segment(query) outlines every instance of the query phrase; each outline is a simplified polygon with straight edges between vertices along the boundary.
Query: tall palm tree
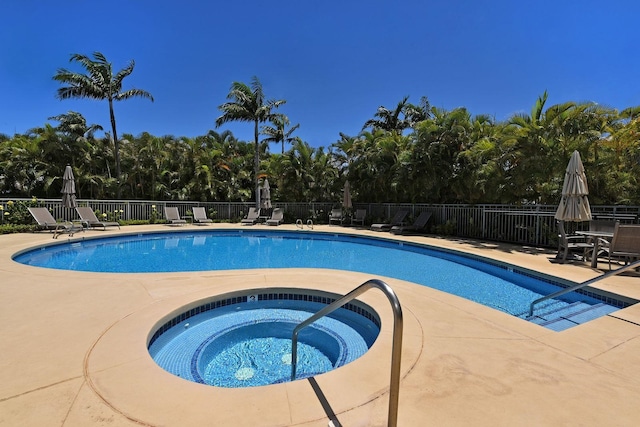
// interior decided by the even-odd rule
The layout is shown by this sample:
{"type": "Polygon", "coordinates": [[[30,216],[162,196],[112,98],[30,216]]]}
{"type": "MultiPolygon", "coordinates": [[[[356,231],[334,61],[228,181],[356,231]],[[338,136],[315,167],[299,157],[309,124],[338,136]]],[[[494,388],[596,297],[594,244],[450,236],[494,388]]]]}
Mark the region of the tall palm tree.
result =
{"type": "Polygon", "coordinates": [[[284,154],[284,149],[285,143],[291,144],[296,141],[296,137],[291,137],[292,133],[300,127],[299,123],[293,126],[289,130],[285,131],[285,127],[289,125],[290,122],[287,116],[283,114],[277,114],[272,120],[273,126],[269,126],[267,125],[262,127],[261,131],[263,135],[268,136],[262,141],[268,143],[276,143],[280,142],[282,148],[281,153],[284,154]]]}
{"type": "Polygon", "coordinates": [[[231,100],[217,107],[224,113],[215,120],[216,128],[225,123],[235,121],[250,122],[254,122],[254,181],[256,192],[256,207],[259,207],[259,186],[260,162],[259,129],[259,124],[271,121],[277,116],[272,110],[287,102],[284,100],[266,100],[264,94],[262,86],[258,78],[254,76],[251,82],[251,87],[241,82],[233,82],[226,99],[231,100]]]}
{"type": "Polygon", "coordinates": [[[108,101],[114,147],[117,187],[117,198],[120,198],[121,191],[120,186],[121,169],[120,164],[119,143],[113,106],[113,102],[129,99],[135,97],[149,98],[153,103],[153,97],[149,92],[139,89],[130,89],[122,92],[122,80],[133,72],[135,63],[132,59],[126,67],[114,74],[111,64],[101,52],[93,52],[93,60],[86,55],[76,54],[71,55],[70,62],[77,62],[86,70],[86,74],[76,73],[63,68],[59,69],[53,79],[67,85],[58,89],[57,96],[60,100],[78,98],[85,98],[108,101]]]}

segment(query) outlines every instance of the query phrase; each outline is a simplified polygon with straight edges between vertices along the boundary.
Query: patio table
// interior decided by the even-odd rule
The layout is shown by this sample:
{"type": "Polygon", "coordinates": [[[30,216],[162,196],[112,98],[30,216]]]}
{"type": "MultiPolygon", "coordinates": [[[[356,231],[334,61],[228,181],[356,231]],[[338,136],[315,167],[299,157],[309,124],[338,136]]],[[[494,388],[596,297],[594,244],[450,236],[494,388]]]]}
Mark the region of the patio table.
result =
{"type": "Polygon", "coordinates": [[[613,232],[599,231],[576,231],[576,234],[594,238],[594,243],[591,262],[591,267],[596,269],[597,265],[597,257],[599,249],[600,243],[600,239],[604,239],[609,241],[613,236],[613,232]]]}

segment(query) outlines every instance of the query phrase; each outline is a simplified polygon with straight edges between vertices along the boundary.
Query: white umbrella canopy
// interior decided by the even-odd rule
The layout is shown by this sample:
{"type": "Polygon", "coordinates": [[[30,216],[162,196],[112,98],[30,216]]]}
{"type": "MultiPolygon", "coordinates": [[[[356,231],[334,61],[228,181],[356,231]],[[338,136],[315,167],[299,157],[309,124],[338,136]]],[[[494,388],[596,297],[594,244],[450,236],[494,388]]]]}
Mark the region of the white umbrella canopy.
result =
{"type": "Polygon", "coordinates": [[[63,181],[61,193],[62,195],[62,206],[69,208],[76,208],[76,198],[75,179],[70,165],[67,165],[64,172],[63,177],[63,181]]]}
{"type": "Polygon", "coordinates": [[[555,215],[556,219],[562,221],[571,221],[578,222],[591,220],[592,216],[590,206],[588,199],[588,186],[584,168],[578,151],[576,149],[573,153],[566,169],[561,200],[555,215]]]}
{"type": "Polygon", "coordinates": [[[270,197],[270,188],[269,184],[268,179],[265,178],[262,188],[260,190],[260,208],[265,209],[271,209],[272,205],[270,197]]]}
{"type": "Polygon", "coordinates": [[[343,207],[347,209],[351,209],[352,207],[352,203],[350,191],[350,185],[348,181],[348,179],[345,183],[344,187],[343,202],[343,207]]]}

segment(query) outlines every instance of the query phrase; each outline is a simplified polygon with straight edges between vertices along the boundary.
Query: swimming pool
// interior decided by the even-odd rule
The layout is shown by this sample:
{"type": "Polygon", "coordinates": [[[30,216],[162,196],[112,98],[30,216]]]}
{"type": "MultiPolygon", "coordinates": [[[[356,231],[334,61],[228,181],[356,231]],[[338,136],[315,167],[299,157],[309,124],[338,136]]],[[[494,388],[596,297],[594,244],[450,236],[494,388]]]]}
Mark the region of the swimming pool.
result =
{"type": "MultiPolygon", "coordinates": [[[[515,268],[483,259],[421,245],[376,238],[317,232],[310,233],[300,232],[250,230],[192,231],[129,235],[85,240],[64,244],[56,244],[17,254],[13,260],[29,265],[68,270],[106,272],[160,272],[222,270],[268,268],[326,268],[362,272],[405,280],[447,292],[523,318],[528,314],[529,304],[541,296],[557,291],[559,284],[526,274],[515,268]]],[[[574,304],[595,305],[603,303],[596,296],[576,292],[563,296],[562,300],[551,300],[537,306],[535,314],[556,312],[574,304]]],[[[612,305],[606,305],[603,310],[616,310],[612,305]]]]}

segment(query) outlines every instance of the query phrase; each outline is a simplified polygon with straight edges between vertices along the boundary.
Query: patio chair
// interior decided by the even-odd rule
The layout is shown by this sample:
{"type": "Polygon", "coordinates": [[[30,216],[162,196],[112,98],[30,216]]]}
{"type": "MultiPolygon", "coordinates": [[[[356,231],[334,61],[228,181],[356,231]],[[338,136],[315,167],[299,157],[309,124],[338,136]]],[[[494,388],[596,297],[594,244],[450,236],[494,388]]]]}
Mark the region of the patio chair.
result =
{"type": "Polygon", "coordinates": [[[193,223],[201,225],[214,222],[213,221],[213,220],[207,217],[206,211],[204,207],[195,207],[192,209],[193,217],[193,223]]]}
{"type": "Polygon", "coordinates": [[[334,208],[336,209],[332,209],[329,218],[329,223],[330,225],[335,224],[339,225],[342,224],[343,220],[343,216],[342,209],[338,208],[334,208]]]}
{"type": "Polygon", "coordinates": [[[245,218],[241,220],[241,224],[244,225],[254,225],[259,219],[260,213],[260,209],[252,207],[250,207],[246,217],[245,218]]]}
{"type": "Polygon", "coordinates": [[[593,250],[594,244],[586,241],[585,236],[575,235],[567,235],[564,226],[564,221],[557,221],[558,229],[558,236],[559,240],[558,253],[555,259],[561,259],[562,262],[566,262],[569,253],[582,252],[581,259],[585,261],[587,252],[593,250]]]}
{"type": "Polygon", "coordinates": [[[427,224],[433,213],[426,211],[422,211],[419,215],[415,220],[413,224],[404,226],[395,226],[391,228],[390,232],[393,234],[418,234],[424,232],[427,224]]]}
{"type": "Polygon", "coordinates": [[[612,240],[607,250],[609,270],[611,270],[611,264],[612,258],[622,259],[624,261],[625,265],[633,260],[640,259],[640,225],[624,224],[616,223],[612,240]]]}
{"type": "Polygon", "coordinates": [[[283,210],[280,208],[275,208],[272,213],[271,217],[266,221],[266,224],[272,226],[276,226],[280,225],[283,221],[283,210]]]}
{"type": "Polygon", "coordinates": [[[82,225],[67,221],[63,222],[57,222],[48,209],[43,207],[28,207],[28,210],[36,222],[41,230],[48,230],[53,232],[53,238],[56,239],[61,234],[67,233],[72,236],[79,231],[84,231],[84,227],[82,225]]]}
{"type": "Polygon", "coordinates": [[[187,221],[181,218],[177,207],[169,207],[165,206],[164,209],[166,220],[168,221],[169,225],[185,225],[187,221]]]}
{"type": "Polygon", "coordinates": [[[88,226],[86,227],[97,228],[102,227],[104,231],[108,227],[112,226],[120,228],[120,224],[118,222],[100,221],[95,214],[92,208],[88,207],[76,207],[76,211],[80,217],[82,222],[88,226]]]}
{"type": "Polygon", "coordinates": [[[398,210],[395,214],[391,220],[387,223],[377,223],[371,225],[370,229],[374,231],[389,231],[392,227],[397,226],[402,226],[406,217],[408,214],[408,210],[398,210]]]}
{"type": "Polygon", "coordinates": [[[364,209],[357,209],[351,221],[351,225],[358,226],[356,225],[364,226],[364,222],[366,215],[367,211],[364,209]]]}

